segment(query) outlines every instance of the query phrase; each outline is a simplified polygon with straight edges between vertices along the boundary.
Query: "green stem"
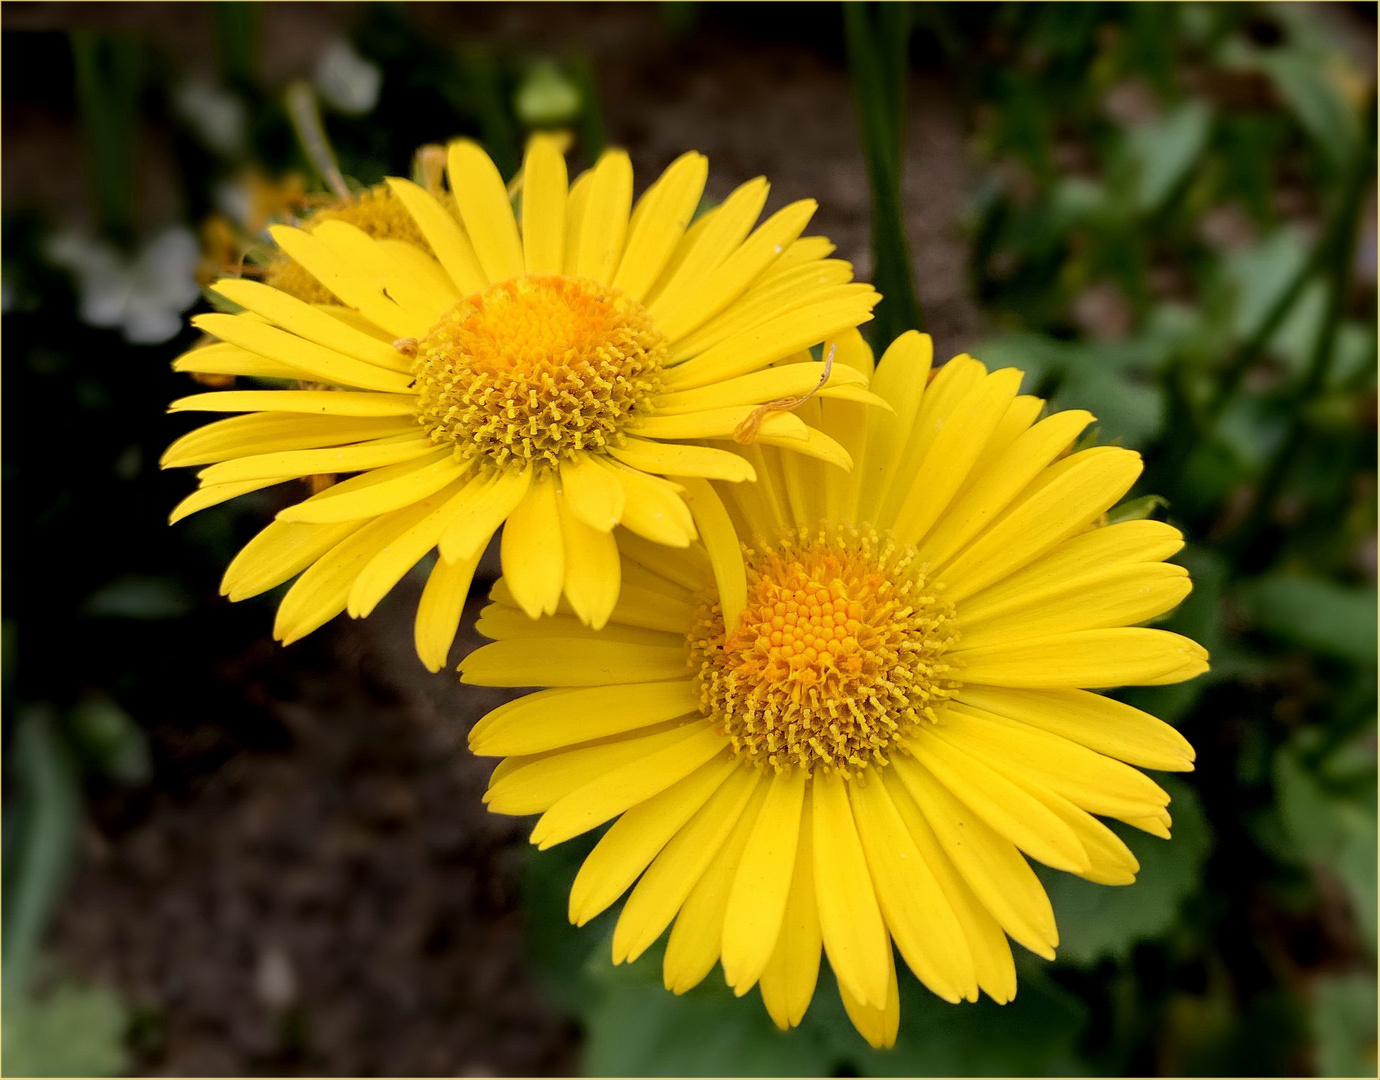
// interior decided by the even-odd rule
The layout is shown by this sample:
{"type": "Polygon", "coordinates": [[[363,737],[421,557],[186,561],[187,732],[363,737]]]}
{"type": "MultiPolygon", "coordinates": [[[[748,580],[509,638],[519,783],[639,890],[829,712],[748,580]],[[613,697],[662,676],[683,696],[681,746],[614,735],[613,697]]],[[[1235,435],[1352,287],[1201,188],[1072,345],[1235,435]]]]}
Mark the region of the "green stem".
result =
{"type": "Polygon", "coordinates": [[[873,280],[884,298],[877,309],[872,331],[880,348],[907,329],[923,329],[923,314],[915,286],[902,204],[903,143],[910,21],[909,4],[899,3],[878,5],[847,1],[843,6],[846,41],[861,139],[872,193],[873,280]]]}
{"type": "MultiPolygon", "coordinates": [[[[1266,470],[1251,512],[1230,546],[1239,554],[1250,548],[1265,525],[1271,508],[1307,434],[1306,407],[1323,389],[1333,361],[1336,336],[1343,318],[1346,299],[1350,286],[1361,206],[1373,170],[1375,149],[1375,125],[1368,123],[1369,137],[1358,143],[1339,194],[1335,218],[1318,252],[1319,265],[1326,270],[1328,287],[1326,309],[1303,382],[1295,398],[1287,432],[1266,470]]],[[[1372,92],[1366,116],[1374,116],[1375,98],[1372,92]]]]}
{"type": "Polygon", "coordinates": [[[340,199],[347,199],[350,193],[326,134],[314,91],[309,83],[299,80],[288,86],[286,93],[286,108],[300,144],[310,163],[322,180],[340,199]]]}
{"type": "Polygon", "coordinates": [[[139,118],[138,103],[142,80],[142,58],[138,42],[84,31],[73,32],[70,39],[74,63],[76,97],[85,152],[85,162],[95,214],[101,230],[121,243],[131,243],[135,232],[139,118]]]}

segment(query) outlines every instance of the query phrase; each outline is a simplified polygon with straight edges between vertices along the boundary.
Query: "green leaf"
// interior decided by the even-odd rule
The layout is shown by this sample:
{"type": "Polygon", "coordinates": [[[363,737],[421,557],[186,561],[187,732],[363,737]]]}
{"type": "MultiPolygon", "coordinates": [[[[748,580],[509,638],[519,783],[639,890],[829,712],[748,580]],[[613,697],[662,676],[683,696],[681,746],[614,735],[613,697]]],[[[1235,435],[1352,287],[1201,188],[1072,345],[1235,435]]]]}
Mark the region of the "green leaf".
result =
{"type": "Polygon", "coordinates": [[[92,595],[85,605],[85,613],[94,616],[158,620],[181,617],[192,609],[191,599],[175,584],[164,578],[147,576],[127,575],[109,584],[92,595]]]}
{"type": "Polygon", "coordinates": [[[81,811],[81,795],[70,754],[62,742],[51,712],[44,706],[21,710],[7,764],[18,791],[14,803],[6,808],[3,862],[3,983],[6,994],[18,991],[27,983],[50,918],[66,884],[75,852],[81,811]]]}
{"type": "Polygon", "coordinates": [[[1158,494],[1150,494],[1125,502],[1107,513],[1107,520],[1109,524],[1148,519],[1154,516],[1156,511],[1169,506],[1168,500],[1158,494]]]}
{"type": "Polygon", "coordinates": [[[1375,588],[1346,586],[1321,579],[1277,572],[1241,586],[1238,597],[1257,627],[1269,634],[1324,655],[1365,664],[1373,664],[1377,649],[1377,606],[1375,588]]]}
{"type": "Polygon", "coordinates": [[[1175,926],[1184,900],[1199,886],[1201,868],[1212,845],[1210,829],[1194,790],[1181,781],[1166,778],[1160,781],[1171,796],[1172,838],[1164,841],[1113,822],[1108,822],[1133,851],[1141,865],[1135,883],[1125,886],[1105,886],[1036,866],[1053,904],[1060,934],[1059,961],[1080,965],[1092,965],[1104,957],[1125,958],[1138,942],[1163,936],[1175,926]]]}
{"type": "Polygon", "coordinates": [[[1276,755],[1274,774],[1280,819],[1294,859],[1314,867],[1323,867],[1341,881],[1351,900],[1359,929],[1374,953],[1377,941],[1377,826],[1373,754],[1370,759],[1371,783],[1356,792],[1354,783],[1346,786],[1354,790],[1333,790],[1305,765],[1298,745],[1282,746],[1276,755]]]}
{"type": "Polygon", "coordinates": [[[1302,229],[1284,226],[1250,248],[1230,254],[1223,258],[1218,271],[1219,279],[1235,297],[1234,337],[1242,341],[1250,339],[1265,323],[1278,303],[1285,295],[1309,259],[1310,244],[1302,229]]]}
{"type": "Polygon", "coordinates": [[[1055,398],[1056,407],[1063,409],[1082,408],[1092,412],[1102,426],[1104,438],[1132,448],[1147,446],[1163,429],[1166,416],[1165,392],[1161,386],[1129,377],[1106,366],[1099,366],[1080,358],[1080,362],[1069,370],[1055,398]]]}
{"type": "Polygon", "coordinates": [[[587,1030],[582,1071],[591,1076],[826,1076],[834,1072],[833,1063],[816,1031],[780,1032],[770,1019],[756,991],[738,1000],[724,984],[718,967],[697,987],[679,998],[663,988],[660,980],[662,947],[655,947],[633,964],[613,967],[605,939],[589,963],[590,976],[600,989],[593,1005],[584,1011],[587,1030]]]}
{"type": "Polygon", "coordinates": [[[119,1076],[128,1070],[128,1058],[123,1041],[129,1022],[128,1010],[120,998],[111,990],[67,981],[40,1000],[17,994],[7,999],[3,1017],[3,1055],[6,1076],[119,1076]]]}
{"type": "Polygon", "coordinates": [[[1318,63],[1317,59],[1280,50],[1261,54],[1259,65],[1272,79],[1287,105],[1316,144],[1333,164],[1340,167],[1348,160],[1359,134],[1356,117],[1327,73],[1326,66],[1318,63]]]}
{"type": "Polygon", "coordinates": [[[568,920],[568,897],[571,886],[581,864],[595,845],[597,836],[587,834],[544,852],[528,845],[523,851],[522,898],[526,921],[527,944],[543,984],[568,1012],[581,1015],[597,997],[597,987],[592,983],[590,972],[600,949],[607,955],[610,945],[604,938],[610,933],[618,904],[583,927],[575,927],[568,920]]]}
{"type": "Polygon", "coordinates": [[[1206,147],[1213,120],[1212,112],[1203,101],[1192,100],[1153,122],[1133,129],[1127,135],[1127,151],[1138,168],[1138,181],[1134,196],[1137,209],[1143,213],[1153,213],[1165,205],[1186,179],[1206,147]]]}
{"type": "Polygon", "coordinates": [[[1375,1075],[1377,1067],[1377,988],[1375,978],[1365,973],[1319,978],[1313,987],[1312,1027],[1316,1042],[1317,1075],[1344,1077],[1375,1075]]]}
{"type": "Polygon", "coordinates": [[[70,713],[71,727],[82,755],[102,773],[126,784],[145,782],[151,774],[151,762],[147,741],[142,730],[134,719],[114,702],[101,696],[83,699],[70,713]]]}
{"type": "Polygon", "coordinates": [[[535,63],[524,76],[517,90],[514,101],[514,110],[520,121],[529,128],[544,128],[570,124],[578,117],[581,106],[581,97],[578,89],[553,62],[548,60],[535,63]]]}
{"type": "Polygon", "coordinates": [[[1015,999],[1003,1007],[983,996],[978,1003],[953,1005],[934,996],[906,970],[900,971],[901,1017],[897,1044],[890,1050],[871,1050],[853,1030],[840,1002],[832,976],[822,972],[820,986],[802,1029],[824,1024],[832,1032],[853,1069],[861,1076],[1006,1076],[1061,1075],[1068,1072],[1071,1056],[1086,1024],[1089,1012],[1083,1003],[1052,980],[1043,961],[1027,960],[1017,947],[1018,991],[1015,999]]]}

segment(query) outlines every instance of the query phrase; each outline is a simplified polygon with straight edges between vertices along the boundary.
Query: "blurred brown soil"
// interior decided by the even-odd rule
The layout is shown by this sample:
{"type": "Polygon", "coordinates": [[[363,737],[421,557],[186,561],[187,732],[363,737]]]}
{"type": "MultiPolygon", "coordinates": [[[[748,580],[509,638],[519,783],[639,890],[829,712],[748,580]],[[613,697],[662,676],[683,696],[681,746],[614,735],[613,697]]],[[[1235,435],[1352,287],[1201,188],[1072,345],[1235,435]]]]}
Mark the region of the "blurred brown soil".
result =
{"type": "MultiPolygon", "coordinates": [[[[264,637],[219,664],[224,696],[211,718],[201,718],[196,701],[173,702],[151,732],[158,772],[143,794],[96,800],[82,864],[54,932],[54,945],[65,966],[119,988],[138,1009],[136,1071],[160,1075],[566,1075],[577,1068],[578,1031],[542,996],[524,954],[517,872],[526,823],[488,815],[480,801],[490,766],[467,755],[464,732],[504,695],[459,686],[453,674],[429,675],[412,654],[410,622],[417,590],[409,583],[362,624],[342,618],[286,651],[264,637]]],[[[813,230],[830,236],[865,278],[869,267],[868,193],[846,73],[807,46],[746,40],[710,21],[684,40],[671,37],[653,5],[415,5],[411,16],[436,31],[563,53],[576,41],[588,48],[599,74],[609,140],[631,150],[641,186],[685,148],[699,148],[711,158],[710,194],[718,197],[760,172],[774,181],[770,208],[804,196],[820,200],[813,230]]],[[[940,357],[974,345],[984,326],[966,290],[966,250],[957,228],[965,188],[962,129],[953,98],[938,80],[918,77],[912,89],[905,202],[921,297],[940,357]]],[[[192,59],[210,55],[207,19],[191,5],[9,4],[6,29],[114,24],[153,34],[192,59]]],[[[351,14],[339,5],[266,5],[271,78],[309,68],[315,51],[351,14]]],[[[6,175],[52,151],[36,128],[24,139],[5,139],[6,175]]],[[[464,629],[453,660],[479,641],[464,629]]]]}

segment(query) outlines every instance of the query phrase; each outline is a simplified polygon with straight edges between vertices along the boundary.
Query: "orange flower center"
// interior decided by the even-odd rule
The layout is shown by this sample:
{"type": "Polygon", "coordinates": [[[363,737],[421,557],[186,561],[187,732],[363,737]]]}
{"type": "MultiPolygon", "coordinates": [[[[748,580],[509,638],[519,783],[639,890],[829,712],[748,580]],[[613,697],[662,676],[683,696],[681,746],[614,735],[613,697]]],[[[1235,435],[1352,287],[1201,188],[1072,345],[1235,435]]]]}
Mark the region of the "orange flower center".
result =
{"type": "Polygon", "coordinates": [[[529,276],[506,281],[457,303],[418,344],[414,369],[418,399],[416,418],[436,443],[452,442],[462,458],[482,457],[496,466],[533,464],[548,468],[579,451],[600,451],[621,441],[624,423],[643,408],[658,391],[666,353],[664,341],[641,306],[627,296],[589,280],[559,276],[529,276]]]}
{"type": "Polygon", "coordinates": [[[747,551],[748,599],[737,630],[726,639],[716,593],[701,594],[689,643],[693,663],[699,666],[702,711],[721,720],[737,754],[779,770],[794,766],[852,775],[872,763],[885,764],[890,745],[921,722],[935,721],[935,708],[957,687],[942,656],[956,638],[952,606],[942,601],[909,547],[902,549],[871,531],[839,528],[788,536],[774,551],[747,551]]]}

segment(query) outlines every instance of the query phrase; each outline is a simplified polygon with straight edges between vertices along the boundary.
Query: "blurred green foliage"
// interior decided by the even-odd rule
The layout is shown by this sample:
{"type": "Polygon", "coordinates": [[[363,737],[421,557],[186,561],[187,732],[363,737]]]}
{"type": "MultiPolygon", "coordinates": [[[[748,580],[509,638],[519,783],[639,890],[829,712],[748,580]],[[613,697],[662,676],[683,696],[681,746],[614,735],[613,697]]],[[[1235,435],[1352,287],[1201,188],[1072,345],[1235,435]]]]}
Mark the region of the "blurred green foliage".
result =
{"type": "MultiPolygon", "coordinates": [[[[607,961],[611,913],[578,931],[565,922],[567,889],[592,837],[528,859],[524,902],[534,959],[554,1000],[584,1026],[584,1071],[612,1075],[855,1075],[1374,1074],[1376,1029],[1375,245],[1357,222],[1374,191],[1374,90],[1328,20],[1306,7],[1248,3],[804,5],[784,25],[753,7],[666,3],[660,13],[677,43],[733,25],[817,45],[850,68],[873,204],[874,280],[887,296],[871,329],[880,343],[921,320],[927,283],[914,287],[900,199],[909,72],[923,62],[950,85],[972,136],[971,285],[993,332],[971,351],[991,367],[1023,367],[1026,390],[1098,415],[1101,438],[1141,450],[1148,470],[1123,515],[1164,517],[1184,529],[1195,592],[1164,622],[1212,650],[1213,672],[1191,683],[1123,695],[1180,727],[1199,750],[1198,772],[1172,780],[1174,840],[1126,834],[1143,867],[1137,885],[1117,890],[1046,874],[1064,940],[1056,964],[1018,955],[1020,994],[1011,1005],[947,1006],[902,973],[902,1033],[894,1052],[871,1052],[849,1025],[826,967],[802,1029],[777,1033],[754,993],[739,1002],[713,976],[681,999],[661,990],[659,955],[616,969],[607,961]]],[[[107,990],[71,981],[43,951],[44,936],[79,851],[85,800],[159,776],[145,730],[195,701],[208,710],[218,643],[261,633],[272,597],[231,610],[210,604],[218,571],[271,508],[260,494],[165,527],[187,481],[158,473],[157,454],[192,421],[162,411],[186,387],[167,364],[196,334],[138,348],[85,321],[81,287],[46,254],[57,224],[7,207],[3,235],[8,390],[80,436],[46,441],[41,456],[10,425],[3,479],[24,526],[10,531],[4,625],[4,1053],[9,1073],[97,1075],[125,1070],[129,1009],[107,990]]],[[[150,124],[169,132],[185,222],[196,228],[246,169],[312,175],[280,93],[262,82],[263,12],[254,4],[214,4],[217,66],[211,110],[180,105],[178,61],[125,34],[40,35],[12,55],[8,87],[45,87],[81,130],[95,227],[126,256],[160,223],[141,220],[135,166],[150,124]]],[[[321,124],[344,176],[361,185],[407,169],[418,146],[465,133],[481,139],[508,176],[532,127],[572,129],[577,160],[591,162],[606,143],[595,66],[588,54],[516,54],[420,33],[400,4],[360,7],[351,49],[378,77],[377,97],[351,112],[322,97],[321,124]]]]}

